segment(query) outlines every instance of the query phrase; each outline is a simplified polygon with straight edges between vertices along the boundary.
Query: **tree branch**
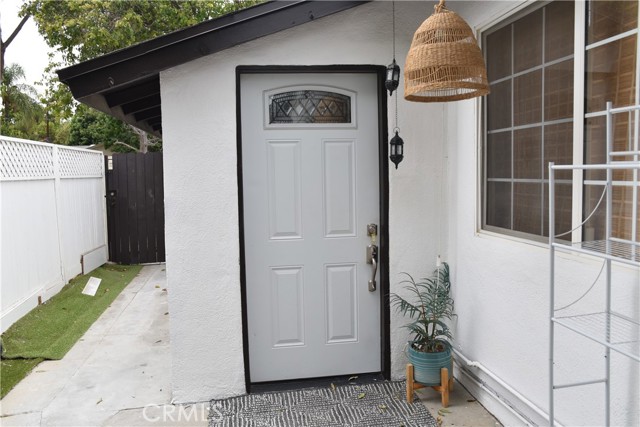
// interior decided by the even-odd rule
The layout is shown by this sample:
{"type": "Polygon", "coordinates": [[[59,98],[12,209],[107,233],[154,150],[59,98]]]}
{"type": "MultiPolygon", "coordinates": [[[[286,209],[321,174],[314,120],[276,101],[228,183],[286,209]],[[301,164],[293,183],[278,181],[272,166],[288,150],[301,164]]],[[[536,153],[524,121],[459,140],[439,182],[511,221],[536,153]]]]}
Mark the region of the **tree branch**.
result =
{"type": "Polygon", "coordinates": [[[136,148],[130,145],[120,141],[116,141],[112,144],[115,145],[121,145],[129,148],[136,152],[140,151],[136,148]]]}
{"type": "Polygon", "coordinates": [[[17,35],[31,15],[30,14],[26,14],[22,19],[11,35],[9,37],[2,45],[3,50],[7,50],[6,49],[17,35]]]}

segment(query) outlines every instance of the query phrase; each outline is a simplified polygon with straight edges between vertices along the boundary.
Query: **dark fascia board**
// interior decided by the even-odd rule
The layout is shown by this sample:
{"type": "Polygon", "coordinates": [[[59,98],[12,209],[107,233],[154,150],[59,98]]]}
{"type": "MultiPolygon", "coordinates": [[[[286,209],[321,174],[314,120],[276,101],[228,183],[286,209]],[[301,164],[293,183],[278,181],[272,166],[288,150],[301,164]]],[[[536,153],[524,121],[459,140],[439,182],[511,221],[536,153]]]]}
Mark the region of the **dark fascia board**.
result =
{"type": "Polygon", "coordinates": [[[60,80],[69,86],[75,98],[92,106],[89,100],[95,95],[113,91],[120,87],[149,79],[161,71],[231,47],[363,4],[369,1],[274,1],[262,4],[215,19],[90,60],[57,71],[60,80]]]}

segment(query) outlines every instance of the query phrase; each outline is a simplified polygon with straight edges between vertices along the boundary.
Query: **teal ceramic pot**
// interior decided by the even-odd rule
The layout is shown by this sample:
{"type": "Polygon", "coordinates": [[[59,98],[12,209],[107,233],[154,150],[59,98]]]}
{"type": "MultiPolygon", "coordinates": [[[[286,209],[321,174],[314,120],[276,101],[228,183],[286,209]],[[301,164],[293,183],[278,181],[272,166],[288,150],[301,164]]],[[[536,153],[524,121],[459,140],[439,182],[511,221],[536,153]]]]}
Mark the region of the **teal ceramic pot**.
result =
{"type": "Polygon", "coordinates": [[[440,385],[441,372],[441,368],[448,368],[450,376],[452,372],[451,349],[447,346],[444,351],[435,353],[428,353],[416,351],[412,346],[412,342],[409,342],[407,356],[410,362],[414,367],[414,381],[429,386],[440,385]]]}

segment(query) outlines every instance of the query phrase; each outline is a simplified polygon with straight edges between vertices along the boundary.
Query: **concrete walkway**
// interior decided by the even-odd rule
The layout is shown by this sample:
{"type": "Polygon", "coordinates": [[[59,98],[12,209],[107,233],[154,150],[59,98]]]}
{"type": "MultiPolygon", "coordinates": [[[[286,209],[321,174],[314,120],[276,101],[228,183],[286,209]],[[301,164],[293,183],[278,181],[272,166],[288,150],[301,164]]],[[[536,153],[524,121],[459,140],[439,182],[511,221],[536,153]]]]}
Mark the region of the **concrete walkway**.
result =
{"type": "MultiPolygon", "coordinates": [[[[164,264],[145,267],[62,360],[42,362],[0,402],[0,425],[5,426],[207,426],[208,402],[193,405],[175,406],[170,403],[171,358],[169,340],[169,319],[167,303],[167,286],[164,264]]],[[[442,425],[494,426],[498,423],[458,384],[451,396],[450,412],[441,415],[442,425]]],[[[434,390],[421,391],[419,396],[437,419],[440,397],[434,390]]]]}
{"type": "Polygon", "coordinates": [[[206,412],[187,407],[180,409],[170,405],[170,382],[171,370],[165,265],[152,265],[145,267],[62,360],[42,362],[0,402],[0,425],[5,426],[32,426],[175,425],[179,414],[186,425],[206,425],[206,412]]]}

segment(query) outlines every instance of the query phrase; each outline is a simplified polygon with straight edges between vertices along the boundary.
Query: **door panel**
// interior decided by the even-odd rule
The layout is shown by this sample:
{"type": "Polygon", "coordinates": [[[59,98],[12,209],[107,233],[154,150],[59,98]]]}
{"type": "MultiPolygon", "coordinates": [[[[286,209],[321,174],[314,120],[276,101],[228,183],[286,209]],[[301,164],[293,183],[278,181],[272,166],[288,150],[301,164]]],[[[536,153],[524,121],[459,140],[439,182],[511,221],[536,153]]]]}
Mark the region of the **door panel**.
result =
{"type": "Polygon", "coordinates": [[[380,293],[367,290],[373,269],[365,261],[366,247],[370,242],[367,232],[367,223],[379,223],[378,123],[377,75],[373,74],[242,74],[241,80],[242,153],[247,322],[251,382],[258,382],[319,377],[381,371],[380,293]]]}
{"type": "Polygon", "coordinates": [[[355,188],[355,140],[323,140],[323,164],[324,204],[325,237],[340,237],[355,236],[355,215],[356,211],[355,188]]]}
{"type": "Polygon", "coordinates": [[[301,206],[300,147],[300,141],[267,141],[268,147],[267,169],[268,177],[268,185],[267,192],[268,196],[270,236],[271,239],[281,239],[302,238],[301,225],[301,206]]]}
{"type": "Polygon", "coordinates": [[[300,345],[304,345],[304,289],[303,280],[304,274],[302,267],[271,268],[271,306],[273,309],[271,334],[274,347],[282,347],[300,345]]]}
{"type": "Polygon", "coordinates": [[[345,265],[325,265],[326,306],[327,332],[327,343],[352,342],[357,342],[357,280],[356,273],[357,267],[354,263],[345,265]]]}

